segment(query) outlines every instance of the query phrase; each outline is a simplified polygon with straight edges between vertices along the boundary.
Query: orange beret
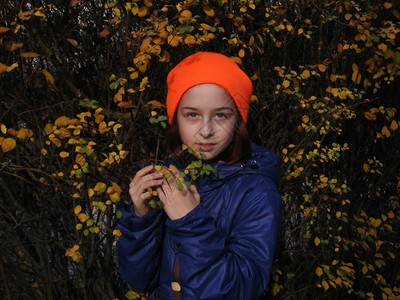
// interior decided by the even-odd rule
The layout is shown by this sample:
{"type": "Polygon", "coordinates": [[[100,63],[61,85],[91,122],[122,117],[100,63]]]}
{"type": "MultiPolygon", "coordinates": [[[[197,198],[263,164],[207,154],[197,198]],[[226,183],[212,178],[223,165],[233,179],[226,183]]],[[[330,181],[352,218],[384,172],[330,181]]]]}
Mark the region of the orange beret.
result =
{"type": "Polygon", "coordinates": [[[241,70],[237,64],[228,57],[219,53],[207,52],[199,52],[187,57],[171,70],[167,77],[167,83],[168,89],[166,103],[169,122],[171,124],[176,109],[180,100],[185,92],[192,87],[201,84],[216,84],[224,88],[230,95],[234,101],[237,107],[239,112],[245,123],[247,122],[247,116],[249,108],[249,104],[253,89],[251,81],[247,75],[241,70]]]}

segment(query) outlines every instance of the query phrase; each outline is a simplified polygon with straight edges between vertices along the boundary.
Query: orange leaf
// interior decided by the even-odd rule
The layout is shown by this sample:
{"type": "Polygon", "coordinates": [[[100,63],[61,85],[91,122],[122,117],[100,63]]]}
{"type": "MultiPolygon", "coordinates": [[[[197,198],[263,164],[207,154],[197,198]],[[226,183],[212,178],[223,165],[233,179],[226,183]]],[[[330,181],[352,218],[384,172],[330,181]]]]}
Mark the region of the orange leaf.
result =
{"type": "Polygon", "coordinates": [[[82,1],[80,0],[71,0],[71,1],[70,3],[72,7],[74,7],[82,1]]]}
{"type": "Polygon", "coordinates": [[[37,57],[41,56],[37,53],[31,52],[23,52],[19,54],[21,55],[19,56],[28,58],[31,57],[37,57]]]}
{"type": "Polygon", "coordinates": [[[165,105],[156,100],[152,100],[148,102],[147,101],[146,105],[151,105],[153,109],[154,108],[158,108],[165,107],[165,105]]]}
{"type": "Polygon", "coordinates": [[[288,88],[290,86],[290,82],[288,80],[284,80],[282,84],[284,88],[288,88]]]}
{"type": "Polygon", "coordinates": [[[388,137],[390,137],[391,133],[390,135],[390,132],[386,126],[385,125],[382,129],[382,135],[388,137]]]}
{"type": "Polygon", "coordinates": [[[10,31],[10,28],[4,27],[0,27],[0,33],[3,33],[8,31],[9,29],[10,31]]]}
{"type": "Polygon", "coordinates": [[[24,11],[26,12],[21,11],[18,13],[18,17],[22,20],[28,20],[30,17],[31,11],[24,11]]]}
{"type": "Polygon", "coordinates": [[[327,68],[327,66],[323,64],[319,64],[317,65],[318,69],[322,72],[325,72],[327,68]]]}
{"type": "Polygon", "coordinates": [[[392,131],[397,130],[399,126],[398,127],[398,123],[394,120],[392,120],[390,128],[392,131]]]}
{"type": "Polygon", "coordinates": [[[55,81],[53,75],[52,77],[51,73],[46,70],[42,70],[42,72],[44,75],[46,79],[46,81],[52,85],[54,85],[55,81]]]}
{"type": "Polygon", "coordinates": [[[388,9],[392,7],[392,3],[388,2],[385,2],[384,5],[385,8],[388,9]]]}
{"type": "Polygon", "coordinates": [[[4,153],[10,151],[14,149],[16,145],[16,141],[12,138],[7,138],[3,140],[1,144],[1,147],[4,153]]]}
{"type": "Polygon", "coordinates": [[[215,13],[213,9],[208,7],[205,7],[204,9],[204,13],[205,12],[207,16],[212,17],[213,17],[215,13]]]}
{"type": "Polygon", "coordinates": [[[146,15],[148,11],[147,12],[147,8],[148,7],[144,6],[140,8],[139,7],[138,16],[140,17],[142,17],[146,16],[146,15]]]}
{"type": "Polygon", "coordinates": [[[108,29],[106,28],[102,30],[99,34],[101,37],[105,37],[109,35],[110,33],[108,29]]]}

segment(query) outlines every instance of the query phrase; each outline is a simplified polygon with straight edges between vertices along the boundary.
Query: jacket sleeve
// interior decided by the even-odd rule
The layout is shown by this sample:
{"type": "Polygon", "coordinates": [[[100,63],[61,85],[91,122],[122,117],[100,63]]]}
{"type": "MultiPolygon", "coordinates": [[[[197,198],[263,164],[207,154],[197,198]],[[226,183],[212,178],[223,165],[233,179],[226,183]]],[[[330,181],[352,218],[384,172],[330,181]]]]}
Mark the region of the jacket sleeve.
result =
{"type": "Polygon", "coordinates": [[[144,292],[151,292],[158,286],[159,270],[161,255],[161,245],[163,233],[163,225],[165,221],[165,214],[161,208],[155,208],[149,213],[142,217],[136,216],[133,211],[132,201],[129,199],[126,204],[124,202],[120,208],[122,215],[118,222],[118,229],[121,231],[121,235],[117,242],[117,249],[119,257],[119,272],[121,276],[130,286],[134,290],[144,292]]]}
{"type": "Polygon", "coordinates": [[[201,203],[187,215],[180,219],[173,221],[168,219],[166,225],[174,241],[179,245],[178,256],[180,269],[179,274],[179,281],[182,288],[182,298],[199,299],[256,299],[260,297],[267,286],[272,264],[277,240],[279,235],[281,219],[281,198],[276,189],[269,189],[267,183],[248,190],[235,215],[230,236],[224,236],[215,224],[215,220],[201,203]]]}

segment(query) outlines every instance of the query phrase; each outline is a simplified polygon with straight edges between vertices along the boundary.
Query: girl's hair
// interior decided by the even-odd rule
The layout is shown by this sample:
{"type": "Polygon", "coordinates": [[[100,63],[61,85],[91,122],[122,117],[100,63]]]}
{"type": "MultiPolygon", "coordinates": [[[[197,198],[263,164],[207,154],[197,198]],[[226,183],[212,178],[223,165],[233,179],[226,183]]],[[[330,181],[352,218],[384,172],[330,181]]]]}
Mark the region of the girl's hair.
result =
{"type": "MultiPolygon", "coordinates": [[[[251,142],[244,122],[239,113],[238,116],[238,123],[235,129],[234,136],[230,145],[220,154],[213,160],[221,160],[228,164],[233,164],[239,162],[244,163],[250,156],[252,151],[251,142]]],[[[180,137],[179,128],[177,120],[177,111],[175,111],[171,125],[167,133],[167,150],[169,154],[177,156],[181,155],[182,149],[182,141],[180,137]]]]}

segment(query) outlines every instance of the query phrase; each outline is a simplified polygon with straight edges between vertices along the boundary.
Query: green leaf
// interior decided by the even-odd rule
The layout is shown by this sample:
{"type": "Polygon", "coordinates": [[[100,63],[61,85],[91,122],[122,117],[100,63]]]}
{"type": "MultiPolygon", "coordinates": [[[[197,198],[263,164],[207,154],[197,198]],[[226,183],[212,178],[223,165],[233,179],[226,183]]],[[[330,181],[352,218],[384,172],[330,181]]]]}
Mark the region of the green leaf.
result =
{"type": "Polygon", "coordinates": [[[128,291],[125,295],[126,298],[129,299],[136,299],[141,297],[136,293],[133,291],[128,291]]]}
{"type": "Polygon", "coordinates": [[[89,227],[93,225],[94,221],[93,219],[88,219],[88,221],[86,223],[87,226],[89,227]]]}
{"type": "Polygon", "coordinates": [[[167,126],[165,122],[162,122],[160,123],[163,128],[165,129],[167,126]]]}
{"type": "Polygon", "coordinates": [[[122,216],[122,212],[118,210],[116,213],[116,216],[119,220],[122,216]]]}

